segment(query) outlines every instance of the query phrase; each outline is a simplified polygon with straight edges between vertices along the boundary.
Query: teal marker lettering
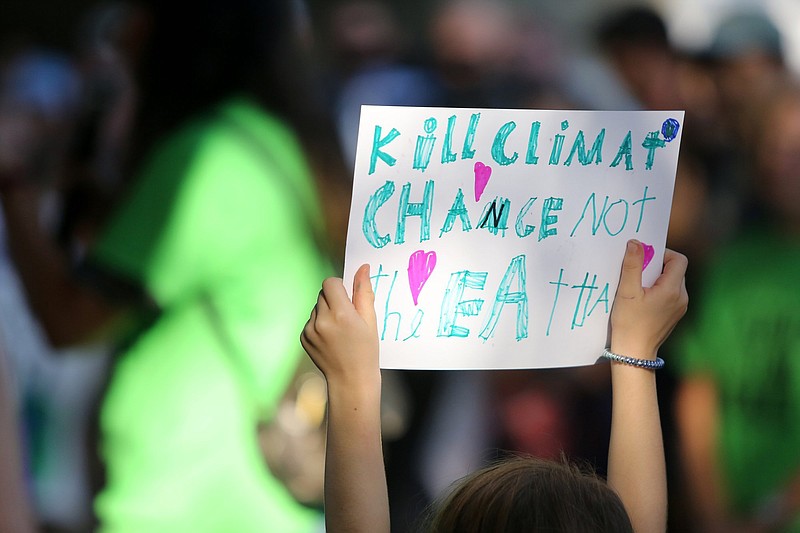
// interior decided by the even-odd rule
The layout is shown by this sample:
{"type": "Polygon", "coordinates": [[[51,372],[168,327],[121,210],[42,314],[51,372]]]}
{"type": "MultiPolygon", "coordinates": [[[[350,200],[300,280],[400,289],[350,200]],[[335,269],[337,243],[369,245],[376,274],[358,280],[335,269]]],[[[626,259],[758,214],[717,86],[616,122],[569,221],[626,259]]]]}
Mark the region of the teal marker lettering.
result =
{"type": "Polygon", "coordinates": [[[628,131],[620,146],[618,151],[610,166],[613,167],[617,167],[624,157],[625,163],[625,169],[628,171],[633,170],[631,150],[632,148],[631,131],[628,131]]]}
{"type": "Polygon", "coordinates": [[[481,114],[479,113],[473,113],[471,116],[466,133],[462,151],[461,159],[472,159],[475,154],[475,150],[472,148],[477,128],[481,114]]]}
{"type": "Polygon", "coordinates": [[[459,188],[453,203],[448,212],[439,235],[440,238],[446,233],[452,230],[454,226],[457,217],[461,222],[461,227],[463,232],[469,232],[472,228],[468,215],[468,211],[464,202],[464,195],[462,189],[459,188]]]}
{"type": "Polygon", "coordinates": [[[424,311],[421,309],[417,309],[417,311],[411,322],[410,330],[410,334],[403,339],[404,342],[412,338],[419,338],[419,334],[418,331],[421,325],[422,321],[424,317],[424,311]]]}
{"type": "MultiPolygon", "coordinates": [[[[556,134],[554,137],[554,142],[552,147],[549,161],[548,165],[558,165],[560,160],[561,155],[565,138],[565,135],[561,134],[556,134]]],[[[569,126],[569,122],[565,119],[561,124],[562,131],[566,131],[569,126]]]]}
{"type": "Polygon", "coordinates": [[[455,324],[459,317],[466,317],[477,316],[483,306],[484,300],[478,299],[462,300],[466,289],[483,290],[488,272],[473,272],[464,270],[457,272],[453,272],[450,277],[443,297],[437,336],[442,337],[468,337],[470,330],[466,327],[455,324]]]}
{"type": "Polygon", "coordinates": [[[518,157],[518,153],[514,152],[509,158],[505,153],[505,144],[509,135],[516,127],[516,122],[510,121],[503,125],[498,131],[493,142],[491,152],[493,159],[502,166],[506,166],[515,162],[518,157]]]}
{"type": "Polygon", "coordinates": [[[526,224],[523,222],[523,218],[530,210],[537,198],[538,197],[531,197],[524,205],[517,217],[515,227],[516,234],[521,238],[529,235],[535,230],[535,226],[526,224]]]}
{"type": "Polygon", "coordinates": [[[420,243],[430,239],[430,221],[432,210],[434,194],[434,180],[428,180],[425,185],[422,202],[416,203],[409,202],[411,183],[406,183],[401,190],[400,200],[398,208],[398,219],[395,240],[395,244],[402,244],[405,240],[406,219],[410,216],[416,216],[420,217],[420,243]]]}
{"type": "Polygon", "coordinates": [[[597,231],[598,231],[603,219],[602,215],[604,214],[610,197],[606,196],[601,212],[601,216],[598,218],[596,202],[596,194],[592,193],[585,204],[580,217],[573,228],[570,234],[570,238],[574,236],[578,228],[584,220],[589,205],[592,205],[592,235],[596,235],[597,231]]]}
{"type": "Polygon", "coordinates": [[[659,131],[655,131],[653,132],[649,132],[642,143],[642,146],[648,151],[646,159],[645,168],[647,170],[651,170],[654,163],[655,151],[659,148],[663,148],[667,143],[659,137],[659,131]]]}
{"type": "Polygon", "coordinates": [[[642,222],[644,215],[645,206],[646,202],[651,201],[657,198],[654,196],[647,196],[648,190],[648,186],[645,186],[642,198],[633,202],[633,205],[641,204],[636,230],[637,234],[639,232],[642,222]]]}
{"type": "Polygon", "coordinates": [[[557,234],[557,229],[553,226],[558,222],[558,217],[552,212],[561,210],[563,205],[563,198],[557,197],[551,197],[544,200],[542,211],[542,216],[538,240],[540,241],[546,238],[557,234]]]}
{"type": "Polygon", "coordinates": [[[565,166],[570,166],[575,155],[577,155],[579,163],[584,166],[589,165],[593,160],[596,165],[602,162],[602,150],[605,133],[605,129],[603,127],[596,137],[591,149],[587,152],[585,146],[584,131],[580,129],[568,156],[564,163],[565,166]]]}
{"type": "Polygon", "coordinates": [[[380,235],[377,229],[375,218],[378,210],[393,194],[395,190],[395,185],[393,181],[387,181],[377,191],[370,196],[365,208],[362,224],[362,231],[368,243],[375,248],[381,248],[387,245],[391,240],[389,235],[380,235]]]}
{"type": "Polygon", "coordinates": [[[391,282],[388,291],[387,296],[385,300],[383,325],[381,333],[381,340],[385,340],[390,318],[396,318],[396,326],[394,334],[394,340],[397,341],[399,337],[401,323],[402,321],[402,316],[400,312],[394,311],[390,311],[390,302],[398,274],[398,270],[395,270],[392,276],[391,282]]]}
{"type": "Polygon", "coordinates": [[[400,136],[400,132],[393,127],[390,131],[384,138],[381,138],[381,134],[382,130],[380,126],[376,125],[374,131],[372,147],[370,158],[370,164],[368,174],[369,175],[373,174],[376,169],[377,160],[380,159],[390,166],[394,166],[396,163],[396,158],[385,152],[381,149],[400,136]]]}
{"type": "MultiPolygon", "coordinates": [[[[602,215],[603,225],[609,235],[614,236],[618,235],[625,227],[627,222],[629,210],[629,205],[627,201],[623,199],[620,199],[611,203],[602,215]],[[608,216],[616,205],[620,205],[624,206],[624,211],[622,216],[619,220],[619,226],[616,231],[609,228],[608,221],[608,216]]],[[[606,200],[608,200],[607,196],[606,200]]]]}
{"type": "Polygon", "coordinates": [[[433,134],[437,126],[437,122],[435,118],[431,117],[424,121],[424,129],[427,135],[417,137],[412,167],[414,169],[425,171],[429,165],[436,138],[433,134]]]}
{"type": "Polygon", "coordinates": [[[528,337],[528,300],[526,282],[526,256],[522,254],[512,259],[501,281],[490,313],[483,329],[478,336],[485,341],[492,336],[499,320],[500,315],[506,304],[513,304],[517,305],[515,328],[517,341],[528,337]]]}
{"type": "Polygon", "coordinates": [[[541,123],[536,121],[531,124],[531,126],[526,154],[525,164],[538,164],[539,157],[536,154],[538,146],[538,140],[541,123]]]}
{"type": "Polygon", "coordinates": [[[546,331],[546,336],[550,335],[553,319],[557,306],[560,293],[561,287],[568,287],[570,284],[563,282],[564,269],[562,267],[559,272],[558,280],[549,282],[550,285],[555,285],[555,293],[546,331]]]}
{"type": "Polygon", "coordinates": [[[595,284],[598,275],[594,275],[591,283],[588,283],[589,273],[587,272],[582,283],[577,285],[573,285],[571,289],[579,289],[579,292],[570,329],[574,329],[576,327],[583,327],[587,313],[588,304],[593,291],[598,288],[595,284]]]}
{"type": "Polygon", "coordinates": [[[456,121],[456,115],[453,115],[448,118],[447,128],[442,148],[441,162],[444,164],[456,161],[457,157],[456,153],[452,151],[452,138],[456,121]]]}

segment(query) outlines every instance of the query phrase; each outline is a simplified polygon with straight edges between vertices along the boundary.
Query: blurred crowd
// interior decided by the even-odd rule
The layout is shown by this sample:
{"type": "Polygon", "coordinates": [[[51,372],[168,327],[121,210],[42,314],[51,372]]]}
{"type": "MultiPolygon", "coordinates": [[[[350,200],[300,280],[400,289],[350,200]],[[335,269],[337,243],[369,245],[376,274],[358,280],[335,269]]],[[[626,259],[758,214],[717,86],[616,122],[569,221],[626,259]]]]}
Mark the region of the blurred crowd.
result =
{"type": "MultiPolygon", "coordinates": [[[[32,509],[0,496],[0,531],[201,531],[320,531],[325,384],[302,356],[297,338],[324,276],[341,272],[359,113],[361,104],[552,109],[673,109],[686,111],[667,245],[689,256],[690,314],[662,351],[668,367],[658,375],[670,484],[670,531],[681,532],[800,531],[800,316],[800,148],[800,83],[786,64],[782,36],[765,12],[733,12],[720,22],[707,49],[687,51],[673,45],[661,14],[644,3],[602,12],[593,25],[588,49],[577,49],[546,20],[520,2],[457,0],[437,2],[425,28],[404,28],[395,2],[343,0],[310,8],[299,1],[201,0],[192,3],[100,2],[84,14],[69,49],[46,48],[22,30],[0,41],[0,365],[8,398],[1,407],[14,418],[23,440],[0,457],[22,468],[0,466],[0,476],[22,475],[32,509]]],[[[393,531],[409,532],[436,494],[465,473],[508,452],[577,459],[605,472],[610,418],[610,381],[607,365],[586,368],[503,372],[384,372],[383,422],[393,531]]]]}

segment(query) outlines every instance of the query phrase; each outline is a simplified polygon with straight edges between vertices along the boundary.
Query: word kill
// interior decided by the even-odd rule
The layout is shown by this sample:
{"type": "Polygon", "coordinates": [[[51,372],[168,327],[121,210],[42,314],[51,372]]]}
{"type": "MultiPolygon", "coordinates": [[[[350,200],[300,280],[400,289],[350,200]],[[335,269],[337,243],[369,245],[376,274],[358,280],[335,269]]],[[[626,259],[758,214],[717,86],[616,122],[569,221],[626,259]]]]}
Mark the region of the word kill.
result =
{"type": "MultiPolygon", "coordinates": [[[[520,341],[529,337],[529,292],[525,253],[512,258],[498,285],[491,305],[487,305],[487,299],[473,296],[472,291],[486,291],[488,272],[464,270],[452,272],[442,296],[435,336],[440,337],[468,338],[472,333],[471,327],[478,331],[477,336],[485,342],[494,335],[501,316],[507,306],[514,306],[513,317],[516,341],[520,341]]],[[[549,337],[552,327],[567,327],[553,323],[557,309],[564,305],[570,305],[573,311],[569,329],[573,330],[584,326],[586,320],[597,310],[606,316],[610,312],[609,283],[598,283],[598,275],[585,272],[580,282],[572,283],[565,281],[565,269],[561,268],[555,280],[547,282],[552,301],[545,301],[543,309],[550,311],[544,334],[549,337]]],[[[399,271],[384,271],[384,264],[379,264],[376,272],[371,278],[376,296],[376,306],[383,321],[379,326],[381,340],[407,341],[421,336],[426,316],[422,309],[416,308],[410,319],[397,309],[404,308],[392,299],[403,298],[404,292],[395,292],[399,271]]],[[[428,292],[425,297],[436,298],[428,292]]]]}
{"type": "MultiPolygon", "coordinates": [[[[596,136],[590,149],[586,148],[586,138],[583,130],[578,130],[567,155],[561,163],[567,137],[565,133],[554,134],[547,164],[570,166],[576,158],[581,165],[600,164],[603,160],[603,150],[606,132],[604,127],[596,136]]],[[[490,150],[492,159],[501,166],[511,165],[521,160],[527,165],[539,165],[538,151],[541,121],[534,121],[530,125],[524,159],[518,152],[507,153],[506,144],[517,128],[516,121],[508,121],[497,130],[490,150]]],[[[378,159],[390,167],[397,165],[397,158],[389,152],[389,145],[403,135],[394,126],[384,135],[382,126],[375,124],[370,155],[368,175],[375,173],[378,159]]],[[[430,164],[437,141],[436,129],[438,124],[436,118],[430,117],[424,121],[423,127],[425,134],[417,136],[412,162],[412,168],[424,172],[430,164]]],[[[663,137],[659,136],[659,131],[648,132],[640,144],[646,150],[645,169],[651,170],[654,164],[656,151],[674,138],[680,126],[675,119],[668,119],[662,126],[661,133],[663,137]]],[[[447,128],[441,145],[441,161],[443,165],[457,161],[459,155],[453,148],[457,116],[453,115],[448,118],[447,128]]],[[[633,148],[632,133],[629,129],[627,133],[620,141],[615,156],[609,166],[613,168],[624,162],[625,171],[634,170],[632,152],[633,148]]],[[[475,150],[473,146],[481,115],[475,112],[471,116],[464,138],[460,155],[462,160],[475,158],[475,150]]],[[[569,121],[563,120],[560,124],[562,133],[569,129],[569,121]]]]}

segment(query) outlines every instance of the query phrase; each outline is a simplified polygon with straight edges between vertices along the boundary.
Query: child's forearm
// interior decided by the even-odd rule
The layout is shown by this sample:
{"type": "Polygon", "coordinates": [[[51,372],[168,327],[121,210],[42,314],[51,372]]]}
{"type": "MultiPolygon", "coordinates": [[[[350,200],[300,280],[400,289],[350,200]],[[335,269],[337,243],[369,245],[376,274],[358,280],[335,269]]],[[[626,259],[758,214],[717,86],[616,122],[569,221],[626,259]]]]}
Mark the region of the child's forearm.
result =
{"type": "MultiPolygon", "coordinates": [[[[666,530],[667,497],[665,460],[656,390],[655,371],[613,361],[611,365],[613,394],[612,422],[609,452],[609,484],[619,494],[636,533],[662,533],[666,530]]],[[[665,250],[663,271],[651,288],[642,288],[643,246],[636,241],[628,241],[611,318],[611,351],[619,355],[642,359],[654,360],[658,349],[685,312],[688,302],[685,286],[686,258],[670,250],[665,250]]]]}
{"type": "MultiPolygon", "coordinates": [[[[666,530],[667,510],[667,493],[665,460],[654,371],[612,362],[611,367],[613,389],[612,422],[609,455],[608,483],[620,496],[637,533],[662,533],[666,530]]],[[[637,352],[635,346],[612,342],[611,350],[615,353],[641,358],[654,358],[656,354],[637,352]]]]}
{"type": "Polygon", "coordinates": [[[315,306],[300,338],[302,346],[325,376],[328,386],[328,432],[325,473],[325,519],[328,533],[383,533],[389,531],[389,508],[381,442],[380,406],[381,378],[379,367],[379,350],[373,292],[369,277],[369,265],[361,265],[354,277],[352,303],[340,279],[330,278],[325,280],[315,306]]]}
{"type": "Polygon", "coordinates": [[[381,533],[390,531],[388,501],[380,431],[380,379],[370,383],[349,384],[329,382],[328,431],[325,473],[325,502],[326,528],[329,533],[352,532],[381,533]]]}

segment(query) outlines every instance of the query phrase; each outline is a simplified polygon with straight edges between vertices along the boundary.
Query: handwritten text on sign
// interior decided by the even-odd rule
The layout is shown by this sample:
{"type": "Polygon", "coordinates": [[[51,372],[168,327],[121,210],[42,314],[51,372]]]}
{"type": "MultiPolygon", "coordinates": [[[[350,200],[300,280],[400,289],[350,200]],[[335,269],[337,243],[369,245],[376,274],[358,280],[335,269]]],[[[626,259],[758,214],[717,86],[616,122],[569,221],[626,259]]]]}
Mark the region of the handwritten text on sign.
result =
{"type": "Polygon", "coordinates": [[[594,364],[606,342],[609,318],[627,238],[635,238],[648,244],[644,282],[651,286],[661,270],[684,112],[641,111],[609,112],[425,108],[366,106],[362,107],[345,264],[345,286],[352,286],[353,273],[362,263],[369,263],[375,292],[382,367],[420,369],[528,368],[594,364]]]}

